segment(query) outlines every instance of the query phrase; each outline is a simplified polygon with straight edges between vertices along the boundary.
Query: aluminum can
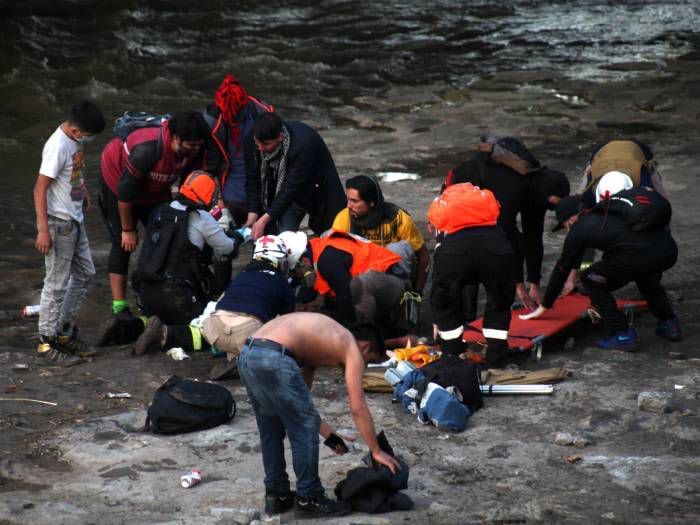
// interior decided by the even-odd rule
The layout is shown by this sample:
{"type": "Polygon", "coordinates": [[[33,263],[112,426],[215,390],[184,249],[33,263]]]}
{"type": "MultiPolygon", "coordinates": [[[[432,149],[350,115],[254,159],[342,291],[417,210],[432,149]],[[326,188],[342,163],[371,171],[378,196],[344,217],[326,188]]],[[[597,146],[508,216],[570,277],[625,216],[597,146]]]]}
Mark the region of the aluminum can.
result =
{"type": "Polygon", "coordinates": [[[210,213],[214,219],[218,221],[222,216],[223,213],[221,208],[219,206],[215,206],[215,207],[211,209],[210,213]]]}
{"type": "Polygon", "coordinates": [[[189,474],[185,475],[180,478],[180,483],[183,488],[190,488],[195,485],[199,484],[202,480],[201,472],[196,469],[192,469],[189,474]]]}
{"type": "Polygon", "coordinates": [[[41,307],[41,306],[42,305],[39,304],[35,305],[28,305],[24,307],[23,312],[23,316],[26,317],[30,317],[39,315],[41,307]]]}

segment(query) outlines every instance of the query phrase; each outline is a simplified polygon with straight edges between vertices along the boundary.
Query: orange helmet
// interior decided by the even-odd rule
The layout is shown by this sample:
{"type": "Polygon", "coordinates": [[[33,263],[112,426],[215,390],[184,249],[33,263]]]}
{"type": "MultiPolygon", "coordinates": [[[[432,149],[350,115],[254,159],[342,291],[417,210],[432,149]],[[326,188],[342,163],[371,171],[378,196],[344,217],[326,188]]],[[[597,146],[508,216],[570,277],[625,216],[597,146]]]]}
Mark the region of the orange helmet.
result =
{"type": "Polygon", "coordinates": [[[179,190],[180,195],[194,203],[209,208],[218,200],[219,194],[218,183],[208,172],[200,170],[193,170],[187,177],[181,186],[179,190]]]}

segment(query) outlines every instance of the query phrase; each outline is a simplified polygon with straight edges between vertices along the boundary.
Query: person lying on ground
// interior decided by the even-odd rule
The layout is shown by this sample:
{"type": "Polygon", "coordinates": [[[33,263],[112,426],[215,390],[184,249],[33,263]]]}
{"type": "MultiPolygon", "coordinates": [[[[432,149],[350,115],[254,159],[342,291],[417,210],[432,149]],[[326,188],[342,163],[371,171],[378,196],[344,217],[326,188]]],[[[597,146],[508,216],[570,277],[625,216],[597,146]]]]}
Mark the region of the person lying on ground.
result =
{"type": "MultiPolygon", "coordinates": [[[[492,191],[500,206],[498,224],[505,232],[514,250],[513,267],[517,298],[526,306],[533,307],[541,301],[539,285],[544,248],[543,242],[544,220],[547,209],[552,209],[558,200],[569,195],[569,182],[564,174],[541,165],[539,161],[518,138],[489,135],[482,138],[475,156],[449,171],[443,185],[443,189],[453,184],[468,182],[478,187],[492,191]],[[518,227],[518,215],[522,226],[522,233],[518,227]],[[527,281],[523,269],[523,263],[527,270],[527,281]]],[[[468,286],[465,290],[465,322],[472,322],[477,315],[478,286],[468,286]]]]}
{"type": "Polygon", "coordinates": [[[414,277],[413,290],[421,296],[427,277],[430,256],[423,237],[409,213],[395,204],[385,201],[381,188],[375,176],[359,175],[346,180],[347,207],[336,215],[332,226],[333,230],[349,232],[363,237],[404,257],[407,244],[412,256],[406,260],[406,272],[414,277]]]}
{"type": "MultiPolygon", "coordinates": [[[[146,226],[146,235],[139,259],[137,270],[132,277],[132,282],[146,316],[156,316],[165,323],[185,324],[202,313],[207,304],[225,285],[218,284],[208,265],[213,261],[230,266],[243,240],[240,234],[230,229],[225,232],[208,211],[218,197],[218,182],[205,171],[195,170],[187,177],[174,200],[156,206],[146,226]]],[[[125,315],[121,313],[110,318],[102,329],[100,345],[115,343],[124,344],[134,340],[142,333],[144,320],[134,317],[130,312],[125,315]]]]}
{"type": "Polygon", "coordinates": [[[239,360],[239,372],[255,413],[261,442],[265,490],[265,511],[269,514],[282,513],[295,507],[296,518],[328,517],[346,514],[351,510],[348,502],[340,502],[327,498],[318,473],[319,432],[325,437],[320,417],[314,405],[310,390],[316,368],[343,366],[351,413],[359,433],[369,447],[372,458],[395,473],[399,466],[395,459],[382,451],[377,440],[373,419],[364,396],[362,378],[366,362],[382,362],[385,358],[382,337],[373,325],[357,325],[349,331],[330,318],[321,314],[304,312],[284,315],[270,321],[257,330],[243,348],[239,360]],[[296,494],[291,491],[286,466],[283,441],[286,434],[289,438],[296,477],[296,494]]]}
{"type": "Polygon", "coordinates": [[[80,363],[83,357],[94,355],[95,351],[78,337],[78,330],[75,321],[95,272],[84,221],[84,214],[90,206],[89,194],[85,184],[85,155],[83,147],[105,128],[105,120],[101,111],[93,102],[85,100],[72,107],[66,120],[60,124],[44,145],[41,164],[33,192],[37,231],[35,247],[44,257],[46,272],[41,295],[41,307],[38,320],[39,342],[36,353],[37,360],[43,364],[70,366],[80,363]]]}
{"type": "Polygon", "coordinates": [[[321,136],[309,126],[301,122],[282,121],[277,114],[268,112],[258,115],[253,126],[253,132],[245,139],[246,188],[248,215],[246,226],[251,227],[254,240],[265,234],[297,230],[304,216],[309,214],[309,226],[317,235],[330,228],[334,217],[345,205],[345,195],[331,154],[321,136]]]}
{"type": "MultiPolygon", "coordinates": [[[[634,281],[653,314],[659,319],[655,334],[669,341],[677,341],[681,339],[680,323],[660,282],[663,272],[674,266],[678,255],[677,246],[669,231],[667,219],[641,231],[631,226],[611,207],[603,213],[583,210],[583,204],[578,195],[561,200],[556,210],[558,224],[554,231],[564,228],[568,230],[562,253],[553,270],[543,302],[534,312],[520,317],[526,319],[541,317],[553,306],[571,269],[578,267],[587,248],[594,248],[603,251],[603,259],[593,264],[582,273],[581,280],[593,306],[610,332],[608,336],[595,342],[599,348],[635,351],[638,347],[639,339],[635,329],[629,326],[625,314],[618,309],[612,292],[634,281]]],[[[657,193],[651,188],[644,188],[648,199],[654,198],[650,193],[657,193]]]]}

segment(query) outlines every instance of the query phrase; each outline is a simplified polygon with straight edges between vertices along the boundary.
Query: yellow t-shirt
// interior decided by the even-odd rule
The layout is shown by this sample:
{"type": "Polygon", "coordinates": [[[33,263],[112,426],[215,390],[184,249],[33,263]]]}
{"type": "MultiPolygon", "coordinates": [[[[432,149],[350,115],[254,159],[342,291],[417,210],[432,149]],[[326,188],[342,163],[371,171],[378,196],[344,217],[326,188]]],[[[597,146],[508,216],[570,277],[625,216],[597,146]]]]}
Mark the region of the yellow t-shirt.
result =
{"type": "MultiPolygon", "coordinates": [[[[362,232],[353,232],[363,236],[372,242],[381,246],[385,246],[390,243],[401,241],[407,241],[411,246],[415,253],[425,244],[423,237],[409,214],[401,208],[397,214],[393,221],[382,223],[375,228],[369,229],[362,232]]],[[[338,213],[335,218],[332,227],[333,229],[347,232],[351,232],[351,219],[349,213],[349,209],[345,208],[338,213]]]]}

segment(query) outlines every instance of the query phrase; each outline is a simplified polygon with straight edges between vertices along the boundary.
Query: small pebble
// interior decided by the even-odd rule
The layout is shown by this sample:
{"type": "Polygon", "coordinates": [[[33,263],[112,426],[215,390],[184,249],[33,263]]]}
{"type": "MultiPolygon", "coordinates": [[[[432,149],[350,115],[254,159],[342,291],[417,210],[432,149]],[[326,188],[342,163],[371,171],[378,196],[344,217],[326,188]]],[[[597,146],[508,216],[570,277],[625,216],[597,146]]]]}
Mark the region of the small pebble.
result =
{"type": "Polygon", "coordinates": [[[583,437],[579,436],[578,436],[573,439],[573,445],[578,448],[583,448],[588,444],[588,440],[583,437]]]}
{"type": "Polygon", "coordinates": [[[560,432],[556,434],[556,435],[554,440],[555,444],[564,446],[574,444],[574,437],[570,433],[566,432],[560,432]]]}

